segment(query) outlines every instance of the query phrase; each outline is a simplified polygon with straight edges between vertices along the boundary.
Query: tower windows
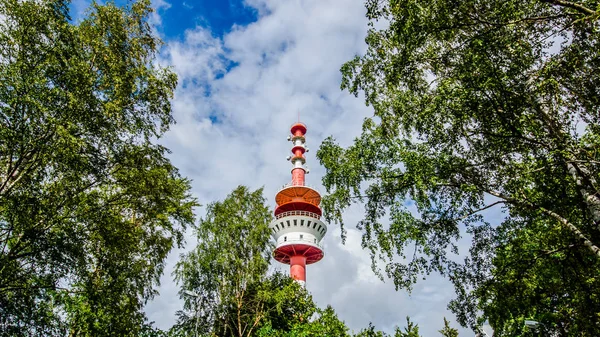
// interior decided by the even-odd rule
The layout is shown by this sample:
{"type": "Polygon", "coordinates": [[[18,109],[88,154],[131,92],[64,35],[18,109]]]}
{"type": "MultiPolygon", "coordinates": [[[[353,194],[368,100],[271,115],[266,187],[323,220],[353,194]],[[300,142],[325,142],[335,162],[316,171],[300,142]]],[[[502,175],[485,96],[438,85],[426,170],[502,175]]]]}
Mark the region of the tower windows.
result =
{"type": "Polygon", "coordinates": [[[303,239],[303,234],[300,234],[300,239],[303,239]]]}
{"type": "Polygon", "coordinates": [[[295,219],[292,221],[294,222],[294,226],[297,226],[297,220],[295,219]]]}
{"type": "Polygon", "coordinates": [[[300,226],[304,226],[304,221],[303,218],[300,222],[300,226]]]}
{"type": "Polygon", "coordinates": [[[291,224],[289,220],[286,220],[287,224],[287,227],[290,227],[291,225],[291,224]]]}
{"type": "Polygon", "coordinates": [[[284,242],[288,241],[287,240],[287,236],[284,236],[284,242]]]}

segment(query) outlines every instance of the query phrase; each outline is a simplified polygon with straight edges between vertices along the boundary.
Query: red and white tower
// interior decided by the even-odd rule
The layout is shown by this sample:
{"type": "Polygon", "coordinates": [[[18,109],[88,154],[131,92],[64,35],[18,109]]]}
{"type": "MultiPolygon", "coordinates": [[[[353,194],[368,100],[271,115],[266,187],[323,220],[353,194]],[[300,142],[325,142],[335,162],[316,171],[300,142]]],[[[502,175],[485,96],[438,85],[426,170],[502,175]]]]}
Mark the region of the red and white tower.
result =
{"type": "Polygon", "coordinates": [[[291,171],[292,181],[284,186],[276,195],[275,219],[269,226],[272,231],[272,235],[276,242],[276,247],[273,253],[275,259],[282,263],[290,265],[290,276],[304,286],[306,281],[306,265],[320,261],[324,255],[321,241],[327,231],[327,226],[320,220],[322,213],[320,206],[321,197],[317,190],[305,185],[305,174],[308,174],[308,170],[304,165],[306,160],[304,153],[309,151],[305,144],[305,136],[307,129],[305,125],[299,122],[292,125],[291,134],[287,139],[292,142],[292,155],[288,156],[288,160],[292,163],[293,167],[291,171]]]}

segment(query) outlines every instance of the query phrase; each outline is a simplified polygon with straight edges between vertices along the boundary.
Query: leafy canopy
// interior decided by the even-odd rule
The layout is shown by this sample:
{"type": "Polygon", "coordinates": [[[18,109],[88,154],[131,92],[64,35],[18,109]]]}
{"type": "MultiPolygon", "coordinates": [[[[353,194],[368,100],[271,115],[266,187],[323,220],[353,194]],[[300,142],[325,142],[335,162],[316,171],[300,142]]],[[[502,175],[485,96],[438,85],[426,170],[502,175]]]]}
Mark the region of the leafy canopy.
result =
{"type": "MultiPolygon", "coordinates": [[[[421,337],[419,333],[419,328],[417,324],[413,323],[410,319],[410,317],[406,317],[406,327],[402,328],[396,326],[393,337],[421,337]]],[[[375,330],[375,326],[370,322],[368,327],[360,331],[355,337],[391,337],[393,336],[384,332],[375,330]]],[[[444,336],[445,336],[444,330],[439,332],[444,336]]]]}
{"type": "Polygon", "coordinates": [[[189,193],[189,181],[182,177],[166,157],[168,150],[155,142],[174,123],[170,103],[176,83],[175,73],[152,64],[160,42],[146,22],[151,10],[150,1],[145,0],[118,7],[112,3],[91,5],[86,17],[75,25],[69,16],[69,2],[58,0],[25,1],[0,0],[0,186],[0,334],[12,336],[50,335],[95,336],[112,335],[133,336],[138,334],[144,323],[143,305],[155,294],[166,256],[175,245],[181,245],[184,228],[193,222],[192,208],[196,203],[189,193]]]}
{"type": "Polygon", "coordinates": [[[374,261],[384,261],[384,272],[393,279],[396,287],[409,289],[419,278],[438,271],[455,283],[457,297],[450,305],[462,324],[475,328],[487,318],[498,336],[522,333],[525,318],[540,321],[546,334],[595,336],[599,333],[600,298],[593,294],[598,287],[600,264],[600,152],[600,101],[597,94],[600,82],[599,2],[595,1],[529,0],[477,0],[455,1],[395,0],[386,1],[366,0],[370,28],[366,40],[368,51],[342,66],[342,88],[356,95],[364,93],[366,103],[374,108],[374,115],[363,122],[362,134],[346,149],[337,144],[333,138],[325,139],[317,155],[327,171],[322,183],[331,194],[322,201],[327,219],[342,223],[342,211],[354,202],[364,202],[365,216],[356,226],[363,231],[363,247],[371,251],[374,261]],[[457,240],[466,233],[474,239],[464,262],[457,263],[457,240]],[[492,224],[480,213],[489,209],[503,210],[504,221],[492,224]]]}

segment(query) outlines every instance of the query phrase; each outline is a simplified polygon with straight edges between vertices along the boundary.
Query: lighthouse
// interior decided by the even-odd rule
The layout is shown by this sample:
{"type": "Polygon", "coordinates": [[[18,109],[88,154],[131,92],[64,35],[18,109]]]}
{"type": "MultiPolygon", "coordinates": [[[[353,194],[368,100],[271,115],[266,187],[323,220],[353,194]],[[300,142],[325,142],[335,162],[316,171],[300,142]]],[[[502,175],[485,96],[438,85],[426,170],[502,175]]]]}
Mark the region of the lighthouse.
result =
{"type": "Polygon", "coordinates": [[[298,122],[292,125],[288,139],[292,143],[291,154],[287,159],[292,163],[291,176],[291,182],[283,186],[278,192],[275,199],[277,205],[274,212],[275,219],[269,226],[276,244],[273,254],[275,260],[290,265],[290,276],[304,287],[306,280],[306,265],[320,261],[324,255],[323,248],[321,242],[327,231],[327,226],[320,220],[322,213],[320,206],[321,196],[317,190],[305,184],[305,175],[309,172],[305,165],[306,160],[305,153],[309,151],[305,144],[307,128],[303,123],[298,122]]]}

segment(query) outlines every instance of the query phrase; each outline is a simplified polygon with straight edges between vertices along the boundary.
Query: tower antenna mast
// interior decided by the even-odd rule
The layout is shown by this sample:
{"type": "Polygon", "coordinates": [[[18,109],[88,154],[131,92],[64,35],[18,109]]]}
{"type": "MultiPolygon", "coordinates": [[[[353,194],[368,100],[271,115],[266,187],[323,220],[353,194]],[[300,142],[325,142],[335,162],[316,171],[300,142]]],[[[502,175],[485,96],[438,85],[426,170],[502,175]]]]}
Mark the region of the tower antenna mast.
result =
{"type": "Polygon", "coordinates": [[[290,276],[304,287],[306,280],[306,265],[320,261],[324,256],[323,248],[321,242],[327,231],[327,225],[321,221],[322,212],[320,207],[321,197],[317,190],[305,185],[305,175],[310,172],[305,166],[306,159],[305,154],[309,149],[305,146],[307,126],[299,121],[300,112],[298,110],[298,122],[291,126],[291,134],[287,139],[292,142],[291,155],[287,158],[292,164],[291,174],[292,178],[291,182],[283,186],[276,195],[275,219],[269,226],[276,243],[273,255],[276,260],[282,263],[290,265],[290,276]]]}

